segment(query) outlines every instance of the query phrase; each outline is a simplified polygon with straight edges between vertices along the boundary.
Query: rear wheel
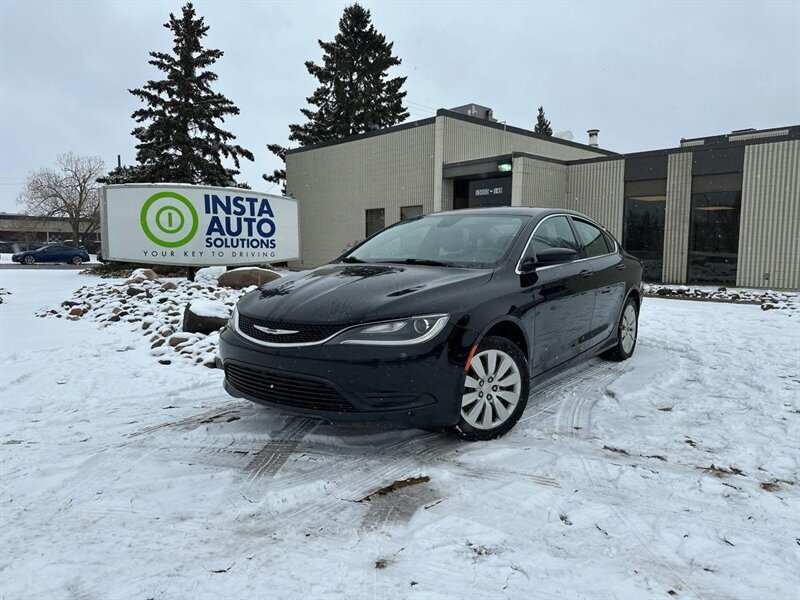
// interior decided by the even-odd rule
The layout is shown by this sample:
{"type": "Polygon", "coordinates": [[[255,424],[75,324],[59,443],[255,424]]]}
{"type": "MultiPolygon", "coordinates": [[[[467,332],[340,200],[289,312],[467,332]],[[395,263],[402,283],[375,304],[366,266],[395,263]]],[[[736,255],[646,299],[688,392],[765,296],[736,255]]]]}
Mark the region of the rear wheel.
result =
{"type": "Polygon", "coordinates": [[[603,355],[606,359],[617,361],[621,361],[626,360],[631,357],[634,351],[636,344],[638,332],[638,313],[636,301],[632,298],[628,298],[623,309],[618,325],[617,344],[603,355]]]}
{"type": "Polygon", "coordinates": [[[24,264],[31,265],[35,264],[36,261],[34,256],[30,255],[26,255],[23,260],[24,264]]]}
{"type": "Polygon", "coordinates": [[[518,421],[526,406],[529,393],[529,372],[526,358],[515,344],[503,337],[490,336],[483,339],[471,361],[467,373],[461,399],[460,419],[457,425],[452,428],[454,432],[463,438],[471,441],[496,439],[509,431],[518,421]]]}
{"type": "Polygon", "coordinates": [[[80,265],[83,263],[83,259],[79,256],[77,256],[77,255],[73,257],[71,261],[73,265],[80,265]]]}

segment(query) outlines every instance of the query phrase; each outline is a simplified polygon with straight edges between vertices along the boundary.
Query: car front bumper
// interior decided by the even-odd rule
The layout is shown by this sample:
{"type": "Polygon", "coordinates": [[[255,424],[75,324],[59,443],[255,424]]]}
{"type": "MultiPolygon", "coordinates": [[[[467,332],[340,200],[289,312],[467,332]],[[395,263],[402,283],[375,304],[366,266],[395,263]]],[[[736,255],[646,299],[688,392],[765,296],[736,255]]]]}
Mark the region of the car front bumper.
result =
{"type": "Polygon", "coordinates": [[[444,334],[425,344],[389,347],[349,345],[329,345],[283,348],[261,346],[244,339],[228,327],[221,332],[219,351],[225,374],[225,390],[232,395],[300,414],[322,418],[335,422],[385,422],[421,427],[437,427],[456,424],[459,417],[461,392],[465,377],[463,367],[453,362],[444,334]]]}

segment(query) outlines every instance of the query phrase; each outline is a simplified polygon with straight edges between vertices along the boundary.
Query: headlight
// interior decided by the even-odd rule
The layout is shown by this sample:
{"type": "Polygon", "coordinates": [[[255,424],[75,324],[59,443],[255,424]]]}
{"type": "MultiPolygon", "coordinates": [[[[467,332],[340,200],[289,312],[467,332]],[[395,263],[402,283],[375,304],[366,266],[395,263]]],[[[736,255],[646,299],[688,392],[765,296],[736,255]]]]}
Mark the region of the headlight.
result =
{"type": "Polygon", "coordinates": [[[238,319],[238,303],[234,307],[230,317],[227,323],[227,327],[235,331],[238,328],[236,327],[238,319]]]}
{"type": "Polygon", "coordinates": [[[376,323],[354,327],[343,332],[333,339],[331,343],[342,344],[386,345],[405,345],[421,343],[430,340],[442,331],[450,316],[446,314],[416,316],[405,319],[376,323]]]}

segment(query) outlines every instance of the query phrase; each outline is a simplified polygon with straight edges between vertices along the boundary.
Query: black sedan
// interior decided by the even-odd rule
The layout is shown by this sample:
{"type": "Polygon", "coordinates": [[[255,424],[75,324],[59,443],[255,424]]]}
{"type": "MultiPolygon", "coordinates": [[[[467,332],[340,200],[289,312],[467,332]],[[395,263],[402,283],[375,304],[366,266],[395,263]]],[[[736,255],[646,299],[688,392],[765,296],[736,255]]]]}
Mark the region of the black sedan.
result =
{"type": "Polygon", "coordinates": [[[426,428],[446,427],[469,440],[493,439],[510,430],[524,411],[532,384],[599,354],[613,360],[626,360],[635,350],[639,309],[642,301],[642,263],[625,252],[607,230],[583,215],[559,209],[503,208],[442,212],[399,223],[369,238],[330,264],[276,280],[242,297],[222,334],[220,346],[226,389],[232,395],[335,421],[388,421],[426,428]]]}
{"type": "Polygon", "coordinates": [[[79,265],[90,260],[89,256],[85,249],[51,244],[42,247],[36,250],[17,253],[12,255],[12,261],[23,264],[32,265],[38,263],[67,263],[79,265]]]}

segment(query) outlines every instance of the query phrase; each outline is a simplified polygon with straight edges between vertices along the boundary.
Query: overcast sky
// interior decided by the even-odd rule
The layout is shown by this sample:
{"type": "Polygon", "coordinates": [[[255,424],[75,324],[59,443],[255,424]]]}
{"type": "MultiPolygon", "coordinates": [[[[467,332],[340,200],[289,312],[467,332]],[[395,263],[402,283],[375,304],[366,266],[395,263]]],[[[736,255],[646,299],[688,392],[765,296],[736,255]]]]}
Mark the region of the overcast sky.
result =
{"type": "MultiPolygon", "coordinates": [[[[525,128],[533,127],[537,107],[542,103],[555,131],[572,130],[576,141],[586,142],[586,129],[600,128],[600,146],[616,151],[628,152],[676,146],[680,138],[722,133],[747,127],[764,128],[800,123],[800,1],[762,2],[366,2],[377,28],[395,43],[394,50],[404,63],[394,72],[409,76],[405,87],[412,120],[432,116],[435,110],[473,102],[493,107],[497,119],[525,128]]],[[[0,210],[14,213],[22,181],[31,170],[51,165],[58,154],[66,151],[101,156],[112,167],[119,153],[126,164],[136,156],[131,115],[139,102],[126,91],[161,75],[147,63],[149,51],[171,49],[170,31],[162,27],[170,11],[179,12],[181,2],[48,2],[1,0],[0,5],[0,210]]],[[[242,110],[225,124],[256,157],[256,162],[244,164],[241,178],[258,190],[270,191],[260,175],[279,165],[266,148],[267,142],[287,143],[288,124],[302,119],[299,110],[316,85],[302,64],[322,56],[316,39],[332,40],[345,2],[199,2],[195,5],[211,29],[205,43],[226,53],[215,67],[220,77],[217,87],[242,110]]]]}

